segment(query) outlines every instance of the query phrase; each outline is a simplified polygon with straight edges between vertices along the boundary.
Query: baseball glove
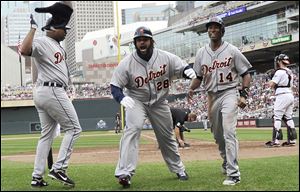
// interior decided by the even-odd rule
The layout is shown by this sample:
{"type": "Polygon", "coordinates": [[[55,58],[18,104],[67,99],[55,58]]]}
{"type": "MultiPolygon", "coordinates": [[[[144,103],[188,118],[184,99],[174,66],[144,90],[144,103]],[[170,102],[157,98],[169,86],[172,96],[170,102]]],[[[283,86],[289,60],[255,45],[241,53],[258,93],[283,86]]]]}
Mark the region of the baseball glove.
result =
{"type": "Polygon", "coordinates": [[[267,71],[266,72],[268,79],[270,79],[270,81],[273,77],[276,71],[275,69],[271,69],[267,71]]]}

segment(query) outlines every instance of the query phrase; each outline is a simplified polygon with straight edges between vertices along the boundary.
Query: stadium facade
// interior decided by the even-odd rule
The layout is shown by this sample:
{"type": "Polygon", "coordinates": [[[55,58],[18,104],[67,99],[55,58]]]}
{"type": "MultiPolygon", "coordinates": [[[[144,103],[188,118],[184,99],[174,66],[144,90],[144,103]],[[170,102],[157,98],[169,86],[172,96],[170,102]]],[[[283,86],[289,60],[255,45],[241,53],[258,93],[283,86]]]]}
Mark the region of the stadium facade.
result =
{"type": "MultiPolygon", "coordinates": [[[[175,54],[193,64],[197,50],[209,42],[205,26],[211,16],[216,15],[224,19],[225,25],[225,34],[223,39],[239,48],[249,60],[257,72],[261,73],[273,67],[273,60],[275,56],[280,53],[287,53],[290,57],[292,62],[299,66],[299,3],[296,1],[239,1],[235,2],[229,1],[219,1],[204,7],[200,7],[192,12],[181,17],[174,22],[167,28],[154,33],[154,39],[157,47],[175,54]]],[[[122,42],[122,45],[131,44],[132,39],[122,42]]]]}

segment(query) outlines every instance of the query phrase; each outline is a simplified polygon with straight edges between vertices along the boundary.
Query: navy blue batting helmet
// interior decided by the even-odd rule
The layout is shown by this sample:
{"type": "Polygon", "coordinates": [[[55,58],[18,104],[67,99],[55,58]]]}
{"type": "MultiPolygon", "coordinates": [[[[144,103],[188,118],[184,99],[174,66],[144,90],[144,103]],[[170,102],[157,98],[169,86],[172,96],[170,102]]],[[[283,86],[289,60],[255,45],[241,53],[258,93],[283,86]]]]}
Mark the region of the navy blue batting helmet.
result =
{"type": "Polygon", "coordinates": [[[143,26],[138,28],[137,28],[134,34],[134,38],[132,39],[135,39],[139,37],[148,37],[153,38],[151,30],[148,28],[143,26]]]}
{"type": "Polygon", "coordinates": [[[214,16],[215,17],[211,17],[206,25],[206,29],[208,29],[209,26],[213,23],[214,23],[218,24],[221,28],[223,35],[225,32],[225,25],[223,21],[220,17],[214,16]]]}

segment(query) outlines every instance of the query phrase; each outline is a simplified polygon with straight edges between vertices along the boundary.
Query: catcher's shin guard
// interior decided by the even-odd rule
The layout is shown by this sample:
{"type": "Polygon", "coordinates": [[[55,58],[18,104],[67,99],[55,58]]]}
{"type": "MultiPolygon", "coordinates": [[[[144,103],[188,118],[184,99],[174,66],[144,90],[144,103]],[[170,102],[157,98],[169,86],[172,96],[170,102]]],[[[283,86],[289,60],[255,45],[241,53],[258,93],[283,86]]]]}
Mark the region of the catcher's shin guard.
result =
{"type": "Polygon", "coordinates": [[[281,128],[281,119],[274,119],[274,115],[272,116],[273,122],[272,120],[273,124],[273,135],[272,139],[274,142],[277,138],[277,140],[282,140],[283,138],[283,134],[281,128]]]}
{"type": "Polygon", "coordinates": [[[275,141],[277,139],[278,140],[282,140],[283,138],[282,130],[281,129],[277,130],[276,128],[273,128],[273,132],[272,141],[275,141]]]}
{"type": "Polygon", "coordinates": [[[294,128],[287,127],[287,133],[288,141],[291,141],[297,139],[297,136],[296,129],[294,128]]]}
{"type": "Polygon", "coordinates": [[[291,141],[297,139],[297,135],[296,130],[294,127],[294,123],[292,118],[289,119],[284,115],[282,119],[286,125],[287,129],[287,137],[288,141],[291,141]]]}

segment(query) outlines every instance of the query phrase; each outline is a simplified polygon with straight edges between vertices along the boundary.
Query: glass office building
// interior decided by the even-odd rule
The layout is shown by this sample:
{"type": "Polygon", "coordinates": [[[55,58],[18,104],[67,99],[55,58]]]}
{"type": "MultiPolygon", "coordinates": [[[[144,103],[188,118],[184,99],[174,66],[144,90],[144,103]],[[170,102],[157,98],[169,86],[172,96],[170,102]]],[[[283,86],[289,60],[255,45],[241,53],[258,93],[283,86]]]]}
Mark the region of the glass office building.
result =
{"type": "MultiPolygon", "coordinates": [[[[295,16],[299,18],[299,7],[292,7],[292,8],[267,16],[266,16],[249,21],[243,22],[228,26],[225,25],[225,34],[223,40],[227,41],[237,47],[241,47],[248,44],[255,43],[262,41],[267,41],[280,36],[287,34],[299,34],[299,21],[295,21],[290,18],[295,16]]],[[[195,56],[196,53],[199,48],[202,47],[209,42],[207,32],[197,33],[190,31],[181,33],[177,33],[170,29],[164,32],[154,35],[155,42],[157,47],[175,54],[183,58],[187,58],[195,56]]]]}

